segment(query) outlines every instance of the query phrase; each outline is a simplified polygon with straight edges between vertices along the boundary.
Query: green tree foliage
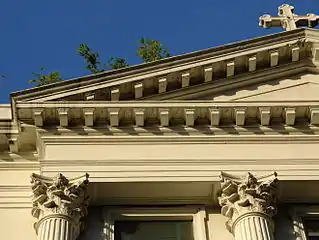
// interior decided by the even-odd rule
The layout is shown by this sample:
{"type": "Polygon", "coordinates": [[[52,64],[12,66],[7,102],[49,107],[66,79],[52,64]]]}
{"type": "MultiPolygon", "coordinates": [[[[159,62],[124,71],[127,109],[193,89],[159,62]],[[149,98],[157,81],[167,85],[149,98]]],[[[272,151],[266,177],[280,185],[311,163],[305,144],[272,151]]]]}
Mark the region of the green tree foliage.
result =
{"type": "MultiPolygon", "coordinates": [[[[86,63],[86,69],[90,71],[93,75],[94,74],[105,71],[111,69],[118,69],[123,68],[129,66],[129,65],[124,58],[112,57],[108,60],[107,65],[103,65],[100,60],[99,53],[94,51],[86,44],[80,44],[77,50],[79,56],[83,57],[86,63]]],[[[162,59],[171,56],[166,47],[165,47],[158,41],[150,39],[141,38],[137,50],[137,55],[145,62],[150,62],[162,59]]],[[[39,73],[31,73],[35,78],[28,81],[38,87],[39,86],[60,81],[63,80],[61,76],[60,72],[52,72],[47,75],[43,73],[44,69],[42,66],[39,73]]]]}
{"type": "MultiPolygon", "coordinates": [[[[123,68],[129,66],[129,65],[124,58],[112,57],[108,60],[108,65],[103,65],[99,58],[99,53],[94,51],[86,44],[81,44],[77,50],[79,55],[84,58],[84,59],[87,64],[86,68],[93,74],[105,71],[111,69],[118,69],[123,68]]],[[[142,37],[140,40],[140,45],[137,50],[137,55],[145,62],[150,62],[162,59],[171,56],[166,47],[165,47],[158,41],[150,39],[146,39],[142,37]]]]}
{"type": "Polygon", "coordinates": [[[123,68],[129,66],[124,58],[111,57],[108,61],[109,66],[108,64],[107,68],[112,69],[118,69],[123,68]]]}
{"type": "Polygon", "coordinates": [[[99,53],[95,52],[92,51],[87,44],[80,44],[79,48],[76,50],[78,50],[78,54],[83,57],[87,64],[86,69],[87,69],[92,73],[96,73],[104,71],[104,70],[99,59],[99,53]]]}
{"type": "Polygon", "coordinates": [[[137,50],[137,56],[138,56],[145,62],[151,62],[156,61],[161,59],[166,58],[171,56],[166,47],[163,46],[162,43],[156,40],[148,39],[146,39],[142,37],[140,40],[140,45],[137,50]]]}
{"type": "Polygon", "coordinates": [[[78,54],[83,57],[87,64],[86,69],[88,69],[93,74],[105,71],[109,69],[117,69],[129,66],[124,58],[112,57],[108,60],[108,65],[103,66],[99,58],[99,53],[97,52],[92,51],[92,49],[87,45],[89,44],[80,44],[79,48],[76,50],[78,50],[78,54]]]}
{"type": "Polygon", "coordinates": [[[52,83],[58,82],[63,80],[61,76],[60,72],[52,72],[47,75],[46,75],[43,73],[44,69],[44,67],[40,67],[40,72],[38,73],[32,73],[32,74],[34,77],[34,79],[29,80],[29,83],[31,83],[35,85],[36,86],[40,86],[52,83]]]}

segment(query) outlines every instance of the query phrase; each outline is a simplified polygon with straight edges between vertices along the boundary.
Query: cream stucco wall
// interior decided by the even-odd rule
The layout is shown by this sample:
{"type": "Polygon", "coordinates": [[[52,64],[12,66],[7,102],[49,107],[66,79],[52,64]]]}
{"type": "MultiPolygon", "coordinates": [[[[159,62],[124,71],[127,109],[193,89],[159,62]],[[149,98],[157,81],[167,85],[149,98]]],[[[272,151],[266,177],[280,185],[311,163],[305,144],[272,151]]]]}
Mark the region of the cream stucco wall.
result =
{"type": "Polygon", "coordinates": [[[26,240],[35,240],[36,236],[35,232],[33,228],[34,219],[31,215],[31,208],[6,208],[4,207],[0,209],[0,227],[1,239],[12,240],[16,239],[17,240],[23,239],[26,240]]]}
{"type": "Polygon", "coordinates": [[[20,156],[12,154],[2,153],[0,156],[0,227],[1,239],[13,240],[14,239],[21,239],[32,240],[37,238],[33,227],[34,219],[31,214],[32,205],[31,202],[30,175],[32,172],[39,173],[39,163],[21,155],[20,156]]]}
{"type": "Polygon", "coordinates": [[[227,231],[225,226],[225,222],[227,218],[221,215],[219,209],[206,209],[207,215],[207,233],[208,240],[217,240],[221,239],[226,240],[232,240],[234,239],[230,232],[227,231]]]}

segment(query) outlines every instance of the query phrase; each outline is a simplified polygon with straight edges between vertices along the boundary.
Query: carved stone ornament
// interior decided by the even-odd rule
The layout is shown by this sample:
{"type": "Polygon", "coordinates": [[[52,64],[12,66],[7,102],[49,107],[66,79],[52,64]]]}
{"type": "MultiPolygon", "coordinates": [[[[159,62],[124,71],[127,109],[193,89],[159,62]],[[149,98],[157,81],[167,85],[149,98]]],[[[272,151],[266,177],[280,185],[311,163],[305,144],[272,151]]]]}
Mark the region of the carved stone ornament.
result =
{"type": "Polygon", "coordinates": [[[238,221],[244,216],[253,214],[262,215],[270,219],[276,214],[276,189],[278,184],[277,174],[273,173],[270,175],[257,178],[249,172],[246,177],[242,178],[237,177],[223,173],[221,175],[221,193],[218,199],[221,207],[221,214],[229,218],[226,224],[228,230],[233,233],[234,227],[238,221]]]}
{"type": "Polygon", "coordinates": [[[33,204],[32,215],[39,220],[35,225],[36,232],[41,220],[42,220],[53,215],[54,216],[60,216],[70,221],[81,229],[82,227],[82,220],[87,214],[87,209],[89,202],[89,198],[86,194],[86,189],[89,182],[88,180],[89,174],[73,179],[68,179],[60,173],[55,178],[51,178],[35,174],[31,174],[31,178],[32,190],[33,194],[32,199],[33,204]]]}

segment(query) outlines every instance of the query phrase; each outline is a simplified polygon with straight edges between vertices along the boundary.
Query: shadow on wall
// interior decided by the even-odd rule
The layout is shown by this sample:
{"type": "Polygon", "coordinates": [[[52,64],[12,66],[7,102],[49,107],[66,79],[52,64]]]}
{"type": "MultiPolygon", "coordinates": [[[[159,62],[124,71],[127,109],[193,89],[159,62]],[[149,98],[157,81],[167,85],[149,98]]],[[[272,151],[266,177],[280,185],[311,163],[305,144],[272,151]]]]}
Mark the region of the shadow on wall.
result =
{"type": "Polygon", "coordinates": [[[104,232],[104,221],[102,215],[102,208],[100,207],[92,207],[88,209],[88,215],[85,220],[85,227],[84,231],[81,234],[78,240],[105,240],[106,238],[104,232]]]}
{"type": "Polygon", "coordinates": [[[293,225],[290,214],[289,213],[289,205],[282,204],[278,206],[278,212],[274,220],[275,220],[275,239],[290,239],[295,240],[296,238],[295,234],[294,236],[293,225]]]}

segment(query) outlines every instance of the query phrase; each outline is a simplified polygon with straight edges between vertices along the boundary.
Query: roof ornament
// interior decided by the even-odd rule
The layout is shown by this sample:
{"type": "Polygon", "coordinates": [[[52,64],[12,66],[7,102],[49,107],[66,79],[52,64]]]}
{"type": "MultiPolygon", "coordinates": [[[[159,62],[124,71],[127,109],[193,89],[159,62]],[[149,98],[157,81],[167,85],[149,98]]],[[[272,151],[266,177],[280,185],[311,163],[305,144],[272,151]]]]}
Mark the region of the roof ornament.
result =
{"type": "Polygon", "coordinates": [[[295,14],[294,13],[294,7],[290,5],[286,4],[282,5],[278,8],[278,16],[272,16],[267,14],[260,17],[259,27],[260,26],[266,28],[277,27],[281,27],[288,31],[296,29],[298,27],[307,27],[312,28],[318,25],[319,21],[319,16],[315,14],[309,13],[305,16],[304,15],[299,16],[295,14]]]}

